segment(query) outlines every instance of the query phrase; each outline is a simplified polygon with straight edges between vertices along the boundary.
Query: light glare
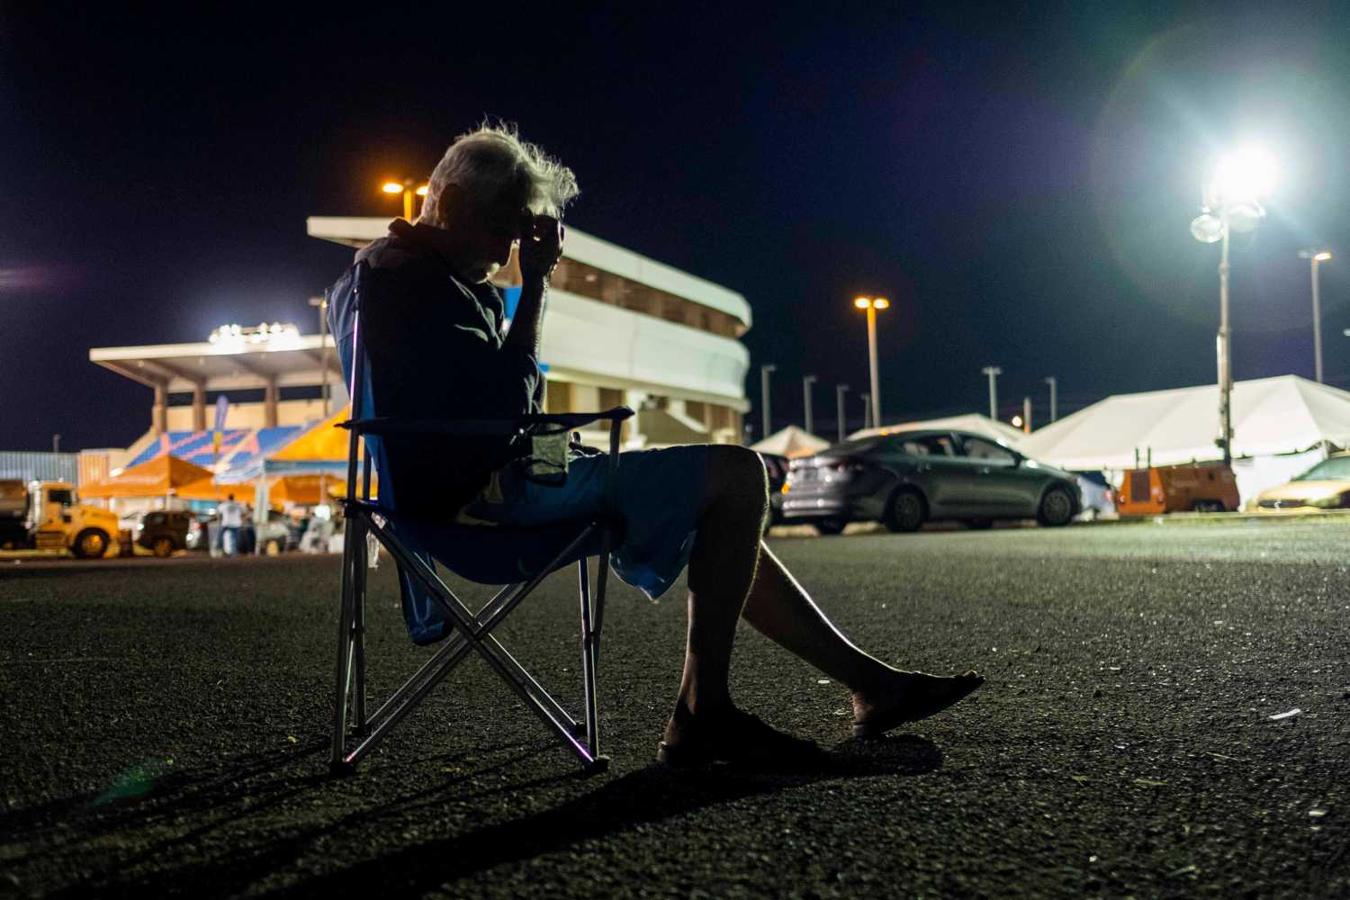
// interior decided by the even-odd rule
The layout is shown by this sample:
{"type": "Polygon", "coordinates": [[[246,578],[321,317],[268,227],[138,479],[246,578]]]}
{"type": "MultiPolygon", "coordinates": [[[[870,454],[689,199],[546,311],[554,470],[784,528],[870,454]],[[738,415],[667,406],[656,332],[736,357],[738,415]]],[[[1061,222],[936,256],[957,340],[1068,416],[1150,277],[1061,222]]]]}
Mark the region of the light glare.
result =
{"type": "Polygon", "coordinates": [[[861,309],[867,309],[871,302],[870,299],[866,297],[859,297],[855,299],[855,307],[861,309]]]}
{"type": "Polygon", "coordinates": [[[423,184],[417,188],[415,192],[417,196],[423,197],[427,196],[429,186],[427,184],[423,184]]]}
{"type": "Polygon", "coordinates": [[[1211,190],[1217,203],[1223,205],[1248,202],[1259,202],[1269,196],[1276,186],[1277,166],[1274,156],[1262,147],[1246,146],[1220,158],[1215,166],[1211,190]]]}
{"type": "Polygon", "coordinates": [[[401,193],[404,189],[402,184],[392,181],[384,183],[381,188],[384,193],[395,194],[401,193]]]}

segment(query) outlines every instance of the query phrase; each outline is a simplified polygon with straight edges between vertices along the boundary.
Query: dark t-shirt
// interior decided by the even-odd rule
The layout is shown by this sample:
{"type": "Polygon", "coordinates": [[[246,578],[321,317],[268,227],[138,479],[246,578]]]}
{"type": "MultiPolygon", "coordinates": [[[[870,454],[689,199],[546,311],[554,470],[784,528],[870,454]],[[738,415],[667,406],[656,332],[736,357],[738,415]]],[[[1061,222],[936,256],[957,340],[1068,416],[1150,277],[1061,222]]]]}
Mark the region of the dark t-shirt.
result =
{"type": "MultiPolygon", "coordinates": [[[[362,249],[356,259],[369,262],[370,271],[361,312],[362,340],[369,358],[375,415],[380,417],[441,420],[507,418],[538,411],[543,379],[533,354],[503,343],[503,302],[495,288],[487,284],[467,284],[457,279],[433,245],[401,220],[391,227],[391,234],[362,249]]],[[[398,508],[403,512],[445,516],[467,503],[486,483],[490,473],[528,450],[503,438],[434,437],[386,438],[387,456],[398,508]]]]}

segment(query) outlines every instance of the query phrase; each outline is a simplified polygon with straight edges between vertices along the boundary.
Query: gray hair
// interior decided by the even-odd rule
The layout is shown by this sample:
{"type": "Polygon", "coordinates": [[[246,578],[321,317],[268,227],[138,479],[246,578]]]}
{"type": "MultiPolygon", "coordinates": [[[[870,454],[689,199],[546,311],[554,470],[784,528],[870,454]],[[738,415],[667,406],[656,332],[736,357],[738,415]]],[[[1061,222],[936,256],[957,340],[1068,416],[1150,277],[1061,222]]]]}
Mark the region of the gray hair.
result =
{"type": "Polygon", "coordinates": [[[443,223],[442,199],[446,187],[453,183],[483,202],[494,202],[505,196],[538,214],[559,215],[567,203],[578,195],[579,190],[574,173],[536,145],[521,140],[514,125],[485,123],[476,129],[456,138],[432,172],[419,220],[434,226],[443,223]]]}

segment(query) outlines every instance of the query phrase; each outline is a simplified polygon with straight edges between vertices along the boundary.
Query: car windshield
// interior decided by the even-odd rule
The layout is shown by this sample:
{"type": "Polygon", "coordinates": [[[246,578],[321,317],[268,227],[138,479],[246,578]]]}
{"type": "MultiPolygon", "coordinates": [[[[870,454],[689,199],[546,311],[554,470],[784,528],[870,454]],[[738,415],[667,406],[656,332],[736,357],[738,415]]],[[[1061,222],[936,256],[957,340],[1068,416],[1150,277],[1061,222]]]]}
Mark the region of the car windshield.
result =
{"type": "Polygon", "coordinates": [[[1297,481],[1328,480],[1350,480],[1350,455],[1330,458],[1319,463],[1293,480],[1297,481]]]}

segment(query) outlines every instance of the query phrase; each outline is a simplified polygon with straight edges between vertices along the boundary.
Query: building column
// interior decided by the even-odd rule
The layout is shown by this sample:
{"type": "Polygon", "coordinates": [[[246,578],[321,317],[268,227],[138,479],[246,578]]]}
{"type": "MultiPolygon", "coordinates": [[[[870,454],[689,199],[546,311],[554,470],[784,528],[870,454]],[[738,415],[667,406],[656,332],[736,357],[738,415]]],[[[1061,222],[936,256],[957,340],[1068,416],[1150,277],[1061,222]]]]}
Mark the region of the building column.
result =
{"type": "Polygon", "coordinates": [[[264,427],[275,428],[278,424],[278,388],[276,378],[268,379],[265,387],[264,404],[264,427]]]}
{"type": "Polygon", "coordinates": [[[167,433],[167,386],[161,383],[154,386],[154,402],[152,408],[152,432],[157,435],[167,433]]]}
{"type": "Polygon", "coordinates": [[[203,383],[198,383],[193,385],[192,400],[192,429],[199,432],[206,430],[205,392],[203,383]]]}

